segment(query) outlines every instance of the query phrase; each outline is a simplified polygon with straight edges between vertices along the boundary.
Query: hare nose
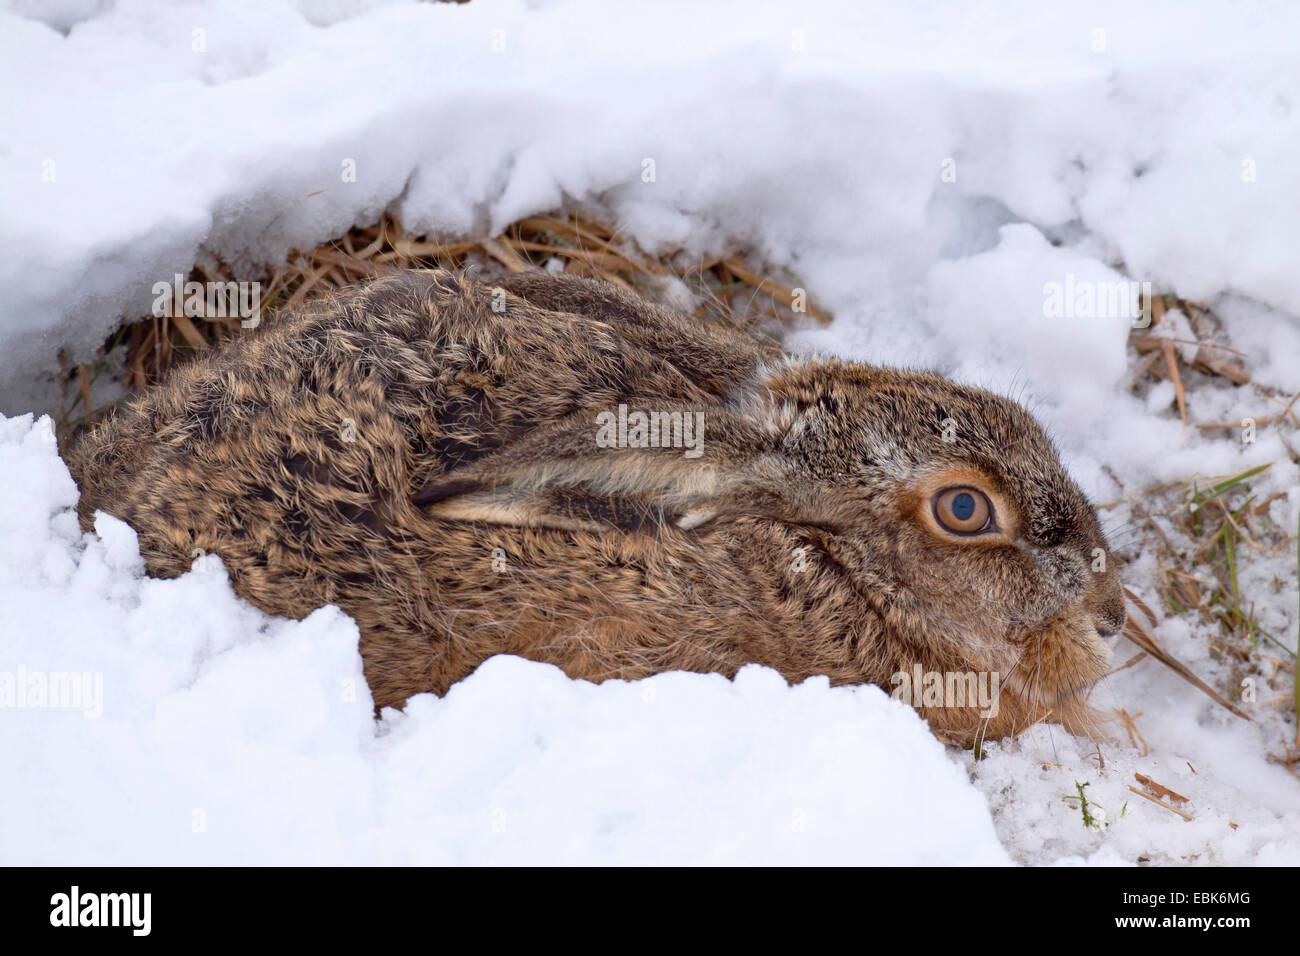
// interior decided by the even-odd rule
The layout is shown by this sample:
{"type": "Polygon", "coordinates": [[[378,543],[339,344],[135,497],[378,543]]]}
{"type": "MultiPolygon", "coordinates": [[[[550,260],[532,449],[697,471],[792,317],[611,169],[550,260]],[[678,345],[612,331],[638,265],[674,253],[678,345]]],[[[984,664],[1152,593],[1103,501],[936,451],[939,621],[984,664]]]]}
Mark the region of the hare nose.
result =
{"type": "Polygon", "coordinates": [[[1103,601],[1093,607],[1093,624],[1099,634],[1106,637],[1114,636],[1121,631],[1125,623],[1127,615],[1122,590],[1111,594],[1103,601]]]}
{"type": "Polygon", "coordinates": [[[1124,590],[1116,566],[1111,563],[1095,575],[1086,601],[1086,605],[1091,615],[1094,626],[1099,634],[1106,637],[1111,637],[1121,632],[1127,617],[1124,590]]]}

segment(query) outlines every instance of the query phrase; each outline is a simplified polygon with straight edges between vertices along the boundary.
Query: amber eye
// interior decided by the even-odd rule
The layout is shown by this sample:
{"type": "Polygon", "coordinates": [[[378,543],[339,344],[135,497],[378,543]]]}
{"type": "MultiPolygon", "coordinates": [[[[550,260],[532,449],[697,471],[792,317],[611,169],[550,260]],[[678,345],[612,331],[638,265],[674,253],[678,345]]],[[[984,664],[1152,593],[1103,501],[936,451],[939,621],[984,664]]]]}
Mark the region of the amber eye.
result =
{"type": "Polygon", "coordinates": [[[993,508],[986,495],[977,489],[969,487],[957,487],[944,490],[934,497],[934,515],[940,526],[953,533],[963,535],[973,535],[990,529],[993,524],[993,508]]]}

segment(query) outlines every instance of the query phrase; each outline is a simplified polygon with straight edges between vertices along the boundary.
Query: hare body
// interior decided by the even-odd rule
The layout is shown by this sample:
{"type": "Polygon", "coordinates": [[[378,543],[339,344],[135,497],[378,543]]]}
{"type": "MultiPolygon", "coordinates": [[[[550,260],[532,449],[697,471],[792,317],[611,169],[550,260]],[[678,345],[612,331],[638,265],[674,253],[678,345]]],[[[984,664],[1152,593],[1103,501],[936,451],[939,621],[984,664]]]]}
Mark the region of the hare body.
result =
{"type": "Polygon", "coordinates": [[[357,619],[367,679],[377,705],[399,706],[415,692],[442,692],[498,652],[554,663],[576,679],[637,678],[673,668],[731,675],[748,662],[772,666],[791,681],[825,674],[836,684],[875,683],[892,690],[900,674],[996,673],[1002,689],[995,709],[910,698],[938,730],[1008,734],[1047,714],[1080,728],[1086,725],[1085,691],[1105,672],[1110,653],[1099,635],[1121,627],[1124,603],[1095,516],[1034,420],[1013,402],[933,376],[829,360],[789,359],[737,332],[708,327],[600,282],[528,273],[491,285],[432,270],[378,280],[316,303],[172,374],[83,439],[70,456],[83,526],[101,509],[134,526],[150,573],[173,577],[188,570],[198,549],[222,557],[237,593],[270,613],[296,617],[333,603],[357,619]],[[933,501],[953,486],[984,498],[997,515],[980,534],[952,534],[933,501]]]}

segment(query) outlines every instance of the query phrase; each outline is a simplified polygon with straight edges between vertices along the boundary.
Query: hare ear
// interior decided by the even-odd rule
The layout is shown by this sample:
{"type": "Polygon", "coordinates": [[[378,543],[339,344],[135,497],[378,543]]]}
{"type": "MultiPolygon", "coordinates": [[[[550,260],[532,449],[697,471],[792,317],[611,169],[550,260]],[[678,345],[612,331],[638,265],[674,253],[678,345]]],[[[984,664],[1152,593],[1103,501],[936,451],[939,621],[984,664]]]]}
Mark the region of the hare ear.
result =
{"type": "Polygon", "coordinates": [[[757,421],[740,411],[721,408],[699,413],[717,436],[688,449],[669,447],[601,447],[590,417],[536,433],[516,446],[495,453],[435,480],[415,494],[415,504],[437,518],[573,530],[654,530],[670,524],[689,531],[723,514],[765,517],[785,522],[829,526],[840,522],[839,508],[826,484],[807,474],[784,447],[787,435],[767,420],[757,421]]]}
{"type": "Polygon", "coordinates": [[[693,448],[655,447],[601,447],[595,427],[589,419],[539,433],[514,447],[496,453],[434,480],[415,495],[414,502],[429,515],[445,519],[573,530],[653,530],[670,523],[693,528],[711,516],[706,502],[719,496],[726,482],[717,456],[701,442],[694,446],[695,457],[688,457],[693,448]]]}
{"type": "Polygon", "coordinates": [[[414,500],[429,515],[443,519],[531,527],[595,531],[614,529],[626,531],[653,530],[680,517],[680,509],[668,507],[662,495],[599,492],[581,481],[571,482],[558,477],[539,487],[531,476],[518,476],[503,483],[452,475],[426,486],[414,500]]]}

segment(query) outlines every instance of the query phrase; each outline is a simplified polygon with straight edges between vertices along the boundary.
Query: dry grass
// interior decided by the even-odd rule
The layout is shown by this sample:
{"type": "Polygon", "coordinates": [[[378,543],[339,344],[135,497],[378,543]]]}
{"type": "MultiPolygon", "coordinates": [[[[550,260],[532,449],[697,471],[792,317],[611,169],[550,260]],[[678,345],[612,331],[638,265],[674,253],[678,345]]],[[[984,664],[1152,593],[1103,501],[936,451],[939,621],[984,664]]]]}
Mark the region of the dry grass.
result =
{"type": "MultiPolygon", "coordinates": [[[[1231,711],[1245,717],[1237,703],[1259,718],[1293,711],[1300,726],[1300,703],[1297,699],[1296,634],[1272,633],[1260,623],[1257,606],[1263,595],[1247,593],[1241,582],[1243,568],[1265,560],[1300,563],[1297,536],[1271,519],[1271,506],[1283,493],[1260,497],[1252,488],[1273,467],[1271,462],[1227,475],[1190,475],[1183,481],[1132,491],[1111,471],[1125,497],[1102,508],[1128,503],[1139,541],[1153,547],[1160,561],[1156,583],[1164,614],[1195,616],[1212,630],[1211,654],[1229,664],[1230,682],[1219,690],[1201,687],[1231,711]]],[[[1300,462],[1294,447],[1299,424],[1297,398],[1252,383],[1238,352],[1229,345],[1221,323],[1207,306],[1166,295],[1152,300],[1152,328],[1133,332],[1131,343],[1138,357],[1129,388],[1138,391],[1155,378],[1173,382],[1180,419],[1203,433],[1237,432],[1244,441],[1271,429],[1291,459],[1300,462]],[[1236,389],[1251,389],[1262,410],[1247,422],[1195,421],[1195,396],[1200,388],[1214,385],[1216,378],[1236,389]],[[1186,317],[1195,338],[1178,338],[1167,320],[1176,311],[1186,317]]],[[[1293,742],[1285,737],[1275,758],[1300,776],[1300,731],[1293,742]]],[[[1135,614],[1125,634],[1149,652],[1140,618],[1135,614]]],[[[1276,574],[1267,589],[1277,595],[1287,586],[1276,574]]],[[[1158,617],[1143,604],[1142,615],[1154,626],[1158,617]]]]}

